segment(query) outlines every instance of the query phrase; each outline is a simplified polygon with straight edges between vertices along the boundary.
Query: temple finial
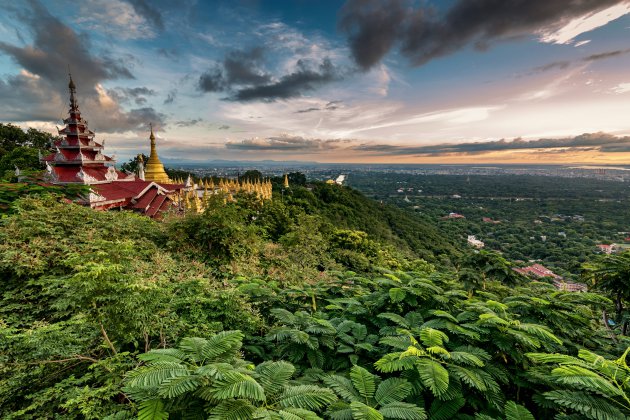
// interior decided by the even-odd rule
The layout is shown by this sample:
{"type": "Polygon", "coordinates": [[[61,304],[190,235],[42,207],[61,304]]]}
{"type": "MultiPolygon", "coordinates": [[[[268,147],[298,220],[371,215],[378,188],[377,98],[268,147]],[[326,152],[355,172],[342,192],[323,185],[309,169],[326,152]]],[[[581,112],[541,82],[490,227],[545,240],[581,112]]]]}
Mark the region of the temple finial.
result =
{"type": "Polygon", "coordinates": [[[152,123],[150,123],[150,138],[151,140],[155,140],[154,131],[153,133],[152,123]]]}
{"type": "Polygon", "coordinates": [[[78,107],[77,102],[75,96],[76,91],[76,87],[73,81],[70,71],[69,64],[68,67],[69,83],[68,85],[70,93],[70,111],[74,111],[78,110],[78,107]]]}

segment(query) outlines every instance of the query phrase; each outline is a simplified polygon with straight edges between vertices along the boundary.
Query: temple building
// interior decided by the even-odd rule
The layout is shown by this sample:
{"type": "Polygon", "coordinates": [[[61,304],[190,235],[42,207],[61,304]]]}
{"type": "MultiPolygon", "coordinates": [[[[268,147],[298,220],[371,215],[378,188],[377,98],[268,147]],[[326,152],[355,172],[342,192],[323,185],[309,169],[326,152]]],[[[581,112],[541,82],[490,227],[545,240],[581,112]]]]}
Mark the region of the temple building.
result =
{"type": "Polygon", "coordinates": [[[54,141],[53,147],[57,150],[40,160],[45,163],[49,180],[56,184],[86,184],[90,185],[115,181],[134,181],[136,176],[116,170],[114,166],[115,160],[111,157],[107,156],[102,153],[104,146],[94,141],[94,132],[89,130],[87,121],[82,118],[76,98],[76,87],[70,76],[69,86],[70,94],[70,102],[69,117],[63,120],[65,127],[61,130],[57,130],[62,139],[54,141]]]}
{"type": "Polygon", "coordinates": [[[185,185],[172,183],[166,174],[157,154],[155,143],[155,137],[151,127],[151,153],[144,179],[133,174],[121,172],[114,167],[115,159],[103,154],[104,144],[94,141],[95,133],[88,128],[88,122],[82,118],[76,97],[76,87],[70,75],[69,87],[70,95],[69,117],[63,120],[65,127],[58,131],[61,139],[55,140],[53,146],[56,151],[40,159],[46,164],[46,179],[53,184],[81,184],[90,186],[89,194],[78,198],[78,203],[100,210],[116,209],[129,209],[153,217],[160,217],[167,211],[181,211],[180,198],[184,196],[185,185]]]}

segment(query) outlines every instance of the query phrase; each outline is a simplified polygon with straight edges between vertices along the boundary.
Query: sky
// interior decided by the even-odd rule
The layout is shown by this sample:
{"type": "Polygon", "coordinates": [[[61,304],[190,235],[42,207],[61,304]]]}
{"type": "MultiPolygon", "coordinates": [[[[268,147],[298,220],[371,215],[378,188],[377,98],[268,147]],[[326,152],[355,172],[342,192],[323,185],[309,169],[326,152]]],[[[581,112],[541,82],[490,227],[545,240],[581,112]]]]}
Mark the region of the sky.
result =
{"type": "Polygon", "coordinates": [[[68,71],[76,82],[79,105],[98,141],[105,140],[106,152],[123,161],[148,150],[149,123],[155,127],[160,157],[169,160],[289,160],[360,163],[545,163],[630,164],[630,0],[258,0],[203,1],[199,0],[24,0],[0,0],[0,121],[55,132],[68,112],[68,71]]]}

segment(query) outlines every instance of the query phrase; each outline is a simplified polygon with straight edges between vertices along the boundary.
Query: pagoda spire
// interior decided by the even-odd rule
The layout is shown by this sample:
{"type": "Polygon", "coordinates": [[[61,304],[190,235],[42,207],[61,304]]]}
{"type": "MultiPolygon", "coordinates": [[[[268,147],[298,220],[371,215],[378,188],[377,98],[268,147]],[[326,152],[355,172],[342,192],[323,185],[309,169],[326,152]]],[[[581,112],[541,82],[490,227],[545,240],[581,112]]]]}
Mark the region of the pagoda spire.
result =
{"type": "Polygon", "coordinates": [[[150,156],[145,167],[145,180],[150,181],[154,181],[162,183],[169,183],[171,182],[169,178],[164,169],[164,167],[158,156],[156,145],[156,139],[153,131],[152,124],[150,124],[150,156]]]}
{"type": "Polygon", "coordinates": [[[76,87],[73,81],[71,73],[69,71],[69,83],[68,85],[70,93],[70,112],[74,112],[78,111],[78,104],[76,98],[76,87]]]}

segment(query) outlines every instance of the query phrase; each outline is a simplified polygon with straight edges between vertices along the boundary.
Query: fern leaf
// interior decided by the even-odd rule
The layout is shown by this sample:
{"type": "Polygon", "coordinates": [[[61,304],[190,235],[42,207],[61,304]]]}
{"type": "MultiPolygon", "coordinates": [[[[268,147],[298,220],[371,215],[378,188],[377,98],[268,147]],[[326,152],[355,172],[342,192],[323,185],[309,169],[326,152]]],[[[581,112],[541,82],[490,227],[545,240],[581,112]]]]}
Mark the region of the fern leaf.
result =
{"type": "Polygon", "coordinates": [[[389,419],[412,420],[426,420],[427,416],[424,409],[416,406],[417,405],[401,402],[393,402],[383,406],[378,410],[385,418],[389,419]]]}
{"type": "Polygon", "coordinates": [[[608,381],[604,379],[597,374],[587,369],[577,366],[561,366],[552,370],[552,374],[558,382],[567,385],[571,385],[576,388],[581,389],[586,389],[600,394],[603,396],[611,398],[620,397],[624,397],[625,395],[621,390],[608,381]]]}
{"type": "Polygon", "coordinates": [[[411,344],[411,339],[407,336],[387,336],[380,339],[379,343],[391,346],[399,350],[406,350],[411,344]]]}
{"type": "Polygon", "coordinates": [[[403,353],[398,352],[396,353],[391,353],[387,354],[377,361],[374,365],[378,371],[382,372],[389,373],[396,371],[407,370],[414,368],[418,358],[414,356],[406,357],[401,356],[403,353]]]}
{"type": "Polygon", "coordinates": [[[242,398],[250,400],[263,401],[266,399],[263,387],[254,380],[251,376],[236,372],[227,372],[222,379],[215,381],[211,388],[212,397],[219,400],[222,400],[234,398],[242,398]]]}
{"type": "Polygon", "coordinates": [[[381,318],[389,320],[393,322],[399,326],[406,329],[410,328],[410,326],[406,320],[406,319],[399,315],[394,313],[382,313],[378,315],[378,318],[381,318]]]}
{"type": "Polygon", "coordinates": [[[377,377],[369,372],[365,368],[358,366],[353,366],[350,371],[350,378],[354,386],[362,397],[369,399],[373,399],[376,389],[377,377]]]}
{"type": "Polygon", "coordinates": [[[389,378],[380,383],[376,390],[375,397],[376,400],[381,406],[396,402],[403,401],[412,391],[412,385],[404,379],[396,378],[389,378]]]}
{"type": "Polygon", "coordinates": [[[178,349],[172,348],[166,349],[158,349],[150,350],[149,352],[138,355],[138,359],[148,363],[149,362],[172,362],[179,363],[183,362],[186,358],[186,353],[178,349]]]}
{"type": "Polygon", "coordinates": [[[158,390],[158,395],[164,398],[174,398],[184,394],[195,390],[199,386],[200,380],[197,376],[187,375],[185,376],[176,376],[168,378],[161,383],[158,390]]]}
{"type": "Polygon", "coordinates": [[[223,401],[211,410],[209,420],[240,420],[253,418],[253,414],[256,409],[249,401],[241,399],[236,400],[231,400],[223,401]]]}
{"type": "Polygon", "coordinates": [[[450,352],[450,357],[453,362],[460,364],[470,365],[480,367],[484,366],[484,362],[480,358],[473,354],[467,352],[455,351],[450,352]]]}
{"type": "Polygon", "coordinates": [[[293,376],[295,369],[293,365],[284,361],[278,361],[276,362],[264,362],[256,367],[255,371],[258,375],[258,381],[263,387],[268,396],[279,394],[288,383],[289,379],[293,376]]]}
{"type": "Polygon", "coordinates": [[[444,401],[437,399],[432,402],[429,412],[429,416],[431,420],[448,420],[453,419],[458,412],[465,404],[465,400],[462,396],[454,399],[444,401]]]}
{"type": "Polygon", "coordinates": [[[222,331],[207,339],[205,344],[202,346],[201,353],[205,360],[210,360],[223,359],[235,356],[241,347],[244,334],[239,331],[222,331]]]}
{"type": "Polygon", "coordinates": [[[299,385],[286,387],[283,393],[278,400],[278,405],[283,408],[299,408],[316,411],[334,402],[337,398],[332,390],[312,385],[299,385]]]}
{"type": "Polygon", "coordinates": [[[452,365],[447,368],[454,374],[455,378],[456,377],[465,384],[472,388],[482,392],[487,390],[486,383],[485,385],[484,380],[478,373],[471,369],[459,366],[452,365]]]}
{"type": "Polygon", "coordinates": [[[445,393],[448,388],[449,382],[449,376],[447,370],[439,363],[431,359],[421,358],[416,362],[416,367],[421,379],[422,383],[431,390],[434,395],[438,397],[445,393]]]}
{"type": "Polygon", "coordinates": [[[443,310],[430,310],[429,313],[437,317],[447,319],[457,324],[459,322],[454,316],[447,312],[443,310]]]}
{"type": "Polygon", "coordinates": [[[423,328],[420,332],[420,338],[424,345],[430,347],[434,346],[443,347],[443,343],[450,341],[447,335],[441,331],[431,328],[423,328]]]}
{"type": "Polygon", "coordinates": [[[206,339],[197,337],[187,337],[182,339],[179,346],[186,354],[188,359],[193,362],[197,363],[202,361],[204,357],[202,353],[203,348],[207,341],[206,339]]]}
{"type": "Polygon", "coordinates": [[[563,407],[571,409],[581,414],[590,419],[601,420],[623,420],[629,418],[608,401],[603,398],[594,396],[583,392],[575,391],[550,391],[543,394],[545,398],[563,407]]]}
{"type": "Polygon", "coordinates": [[[138,420],[164,420],[168,419],[169,415],[164,408],[164,404],[161,400],[157,399],[155,400],[150,400],[142,402],[139,407],[138,420]]]}
{"type": "Polygon", "coordinates": [[[353,415],[352,410],[349,403],[338,401],[329,406],[326,413],[328,417],[329,417],[333,420],[353,420],[353,415]]]}
{"type": "Polygon", "coordinates": [[[373,408],[367,405],[360,402],[355,401],[350,404],[350,406],[354,420],[383,420],[384,418],[380,412],[373,408]]]}
{"type": "Polygon", "coordinates": [[[404,300],[406,296],[406,292],[404,289],[395,287],[397,288],[390,288],[389,291],[389,296],[392,302],[400,302],[404,300]]]}
{"type": "Polygon", "coordinates": [[[145,366],[131,372],[128,376],[129,380],[128,384],[132,387],[138,386],[149,387],[155,387],[160,385],[165,380],[172,377],[183,376],[187,376],[189,373],[188,369],[183,364],[172,362],[160,362],[145,366]]]}
{"type": "Polygon", "coordinates": [[[360,396],[355,389],[350,379],[337,375],[330,375],[323,379],[325,385],[332,389],[340,397],[349,402],[360,399],[360,396]]]}
{"type": "Polygon", "coordinates": [[[508,401],[505,406],[505,412],[506,420],[535,420],[535,419],[531,412],[521,405],[517,404],[513,401],[508,401]]]}
{"type": "Polygon", "coordinates": [[[295,408],[288,408],[279,411],[280,416],[285,420],[322,420],[317,414],[312,411],[303,409],[295,408]]]}

